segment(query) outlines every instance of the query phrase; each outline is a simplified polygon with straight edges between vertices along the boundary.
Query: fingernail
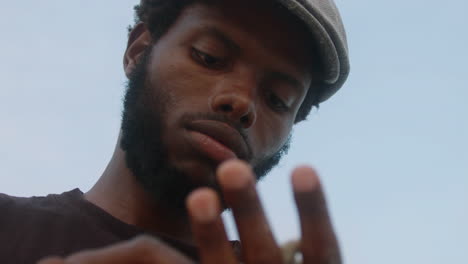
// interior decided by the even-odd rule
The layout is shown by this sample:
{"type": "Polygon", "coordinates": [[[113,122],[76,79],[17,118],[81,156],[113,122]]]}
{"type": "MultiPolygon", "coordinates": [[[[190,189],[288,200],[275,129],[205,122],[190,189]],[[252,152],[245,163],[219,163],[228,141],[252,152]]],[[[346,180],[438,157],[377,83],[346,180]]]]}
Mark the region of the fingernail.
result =
{"type": "Polygon", "coordinates": [[[192,216],[196,221],[203,222],[211,222],[215,220],[218,216],[220,212],[220,208],[218,200],[216,193],[209,189],[205,188],[194,191],[188,198],[187,201],[187,205],[190,212],[192,216]]]}
{"type": "Polygon", "coordinates": [[[218,169],[217,173],[219,182],[223,187],[231,189],[240,189],[244,188],[253,181],[253,173],[249,165],[244,162],[240,161],[235,161],[231,160],[233,161],[228,161],[221,165],[218,169]]]}
{"type": "Polygon", "coordinates": [[[294,191],[299,192],[308,192],[313,190],[318,186],[319,182],[317,174],[312,168],[305,166],[304,166],[296,168],[293,172],[292,177],[292,183],[294,191]]]}

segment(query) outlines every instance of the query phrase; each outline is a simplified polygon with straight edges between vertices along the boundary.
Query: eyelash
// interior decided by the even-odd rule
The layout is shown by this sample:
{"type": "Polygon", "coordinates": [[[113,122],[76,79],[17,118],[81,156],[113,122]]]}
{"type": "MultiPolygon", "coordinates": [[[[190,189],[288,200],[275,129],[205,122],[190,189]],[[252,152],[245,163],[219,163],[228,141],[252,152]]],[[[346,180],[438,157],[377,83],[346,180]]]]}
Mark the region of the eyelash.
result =
{"type": "Polygon", "coordinates": [[[277,112],[283,113],[288,112],[290,108],[277,96],[274,93],[270,92],[267,95],[267,99],[268,103],[273,110],[277,112]]]}
{"type": "Polygon", "coordinates": [[[195,48],[192,48],[192,56],[197,62],[201,64],[205,67],[212,69],[219,69],[223,68],[226,64],[225,60],[221,58],[216,57],[204,52],[199,50],[195,48]],[[213,60],[216,62],[210,62],[206,60],[213,60]]]}

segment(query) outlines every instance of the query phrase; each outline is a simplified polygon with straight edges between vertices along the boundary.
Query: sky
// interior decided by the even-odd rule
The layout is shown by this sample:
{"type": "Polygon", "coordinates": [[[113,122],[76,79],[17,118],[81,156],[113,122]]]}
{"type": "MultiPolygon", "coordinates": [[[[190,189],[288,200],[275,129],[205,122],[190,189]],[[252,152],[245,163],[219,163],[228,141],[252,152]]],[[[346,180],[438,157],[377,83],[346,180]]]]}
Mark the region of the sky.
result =
{"type": "MultiPolygon", "coordinates": [[[[291,150],[276,169],[258,187],[277,240],[283,242],[299,236],[298,222],[289,183],[289,174],[296,165],[309,164],[319,170],[345,261],[350,264],[437,263],[468,263],[468,119],[468,68],[467,2],[460,0],[435,1],[431,0],[357,0],[351,1],[337,0],[347,30],[352,68],[348,81],[338,93],[311,114],[308,121],[295,127],[291,150]]],[[[132,7],[137,0],[67,0],[19,1],[4,1],[0,10],[1,41],[0,54],[0,192],[18,196],[33,196],[59,193],[76,188],[87,191],[100,176],[112,154],[118,134],[126,79],[122,67],[122,58],[126,45],[127,27],[133,20],[132,7]]],[[[231,218],[227,215],[226,220],[232,238],[236,237],[231,218]]]]}

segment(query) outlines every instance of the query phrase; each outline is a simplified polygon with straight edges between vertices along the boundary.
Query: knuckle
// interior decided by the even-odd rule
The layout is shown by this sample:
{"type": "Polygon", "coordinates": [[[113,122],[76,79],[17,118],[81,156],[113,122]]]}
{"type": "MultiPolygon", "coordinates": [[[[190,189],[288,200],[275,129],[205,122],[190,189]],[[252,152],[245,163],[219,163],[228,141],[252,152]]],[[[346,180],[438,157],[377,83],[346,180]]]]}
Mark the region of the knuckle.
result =
{"type": "Polygon", "coordinates": [[[131,251],[135,252],[133,253],[137,255],[138,255],[143,259],[150,260],[154,258],[162,245],[162,243],[158,240],[154,238],[147,235],[143,235],[138,237],[133,240],[130,246],[131,251]]]}
{"type": "Polygon", "coordinates": [[[64,262],[64,260],[62,258],[58,257],[50,257],[42,259],[36,264],[63,264],[64,262]]]}
{"type": "Polygon", "coordinates": [[[259,264],[279,264],[282,262],[280,261],[274,261],[282,258],[276,257],[271,251],[267,251],[263,250],[256,253],[256,254],[252,256],[252,263],[259,264]]]}
{"type": "Polygon", "coordinates": [[[134,239],[131,244],[131,248],[132,248],[136,250],[144,252],[151,251],[160,244],[160,242],[154,238],[151,237],[146,235],[142,235],[134,239]]]}
{"type": "Polygon", "coordinates": [[[326,251],[324,252],[316,252],[312,254],[308,252],[303,253],[303,255],[308,262],[313,263],[334,264],[343,264],[342,260],[341,255],[339,251],[326,251]]]}

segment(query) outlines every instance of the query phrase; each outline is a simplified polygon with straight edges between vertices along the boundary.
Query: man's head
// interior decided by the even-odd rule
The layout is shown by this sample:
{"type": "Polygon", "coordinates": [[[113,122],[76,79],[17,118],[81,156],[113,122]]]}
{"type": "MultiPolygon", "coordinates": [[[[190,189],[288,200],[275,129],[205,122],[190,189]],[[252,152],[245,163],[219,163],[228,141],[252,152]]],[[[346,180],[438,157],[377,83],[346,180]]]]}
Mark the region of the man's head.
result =
{"type": "Polygon", "coordinates": [[[276,164],[288,145],[292,126],[306,117],[312,106],[320,101],[321,86],[323,82],[322,65],[314,40],[305,24],[279,3],[269,0],[246,1],[242,0],[208,1],[178,0],[145,1],[137,8],[138,22],[130,33],[128,48],[125,55],[125,70],[130,80],[124,106],[121,147],[126,153],[127,165],[144,186],[160,199],[171,199],[167,202],[180,207],[186,194],[195,187],[208,185],[216,188],[214,173],[217,166],[226,159],[235,158],[243,159],[252,164],[260,178],[276,164]]]}

